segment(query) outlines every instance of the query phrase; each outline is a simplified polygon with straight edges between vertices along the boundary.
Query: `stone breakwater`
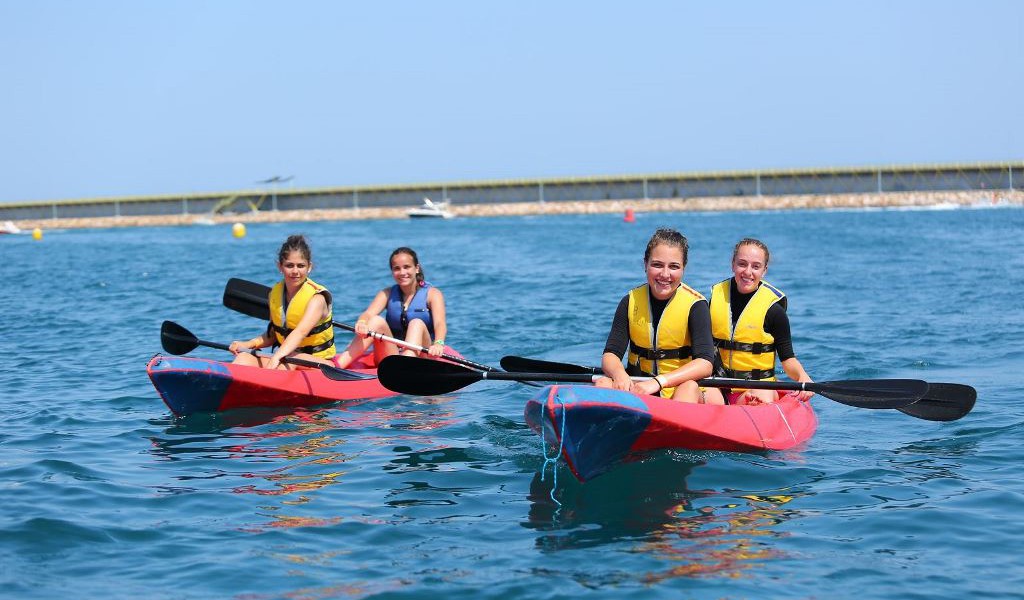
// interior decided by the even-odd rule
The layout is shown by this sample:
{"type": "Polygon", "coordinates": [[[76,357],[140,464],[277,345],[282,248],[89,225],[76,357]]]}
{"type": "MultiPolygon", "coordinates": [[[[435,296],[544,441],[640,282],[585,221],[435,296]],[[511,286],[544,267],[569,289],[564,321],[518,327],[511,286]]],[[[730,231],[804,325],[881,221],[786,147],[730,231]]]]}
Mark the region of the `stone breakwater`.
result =
{"type": "MultiPolygon", "coordinates": [[[[496,203],[452,205],[450,210],[459,217],[477,217],[570,214],[624,213],[629,208],[637,213],[695,211],[720,212],[724,211],[882,208],[948,206],[976,207],[985,206],[1024,206],[1024,190],[975,190],[970,191],[897,192],[870,194],[847,194],[768,196],[744,196],[588,201],[496,203]]],[[[43,229],[92,228],[247,223],[406,218],[407,207],[321,209],[208,215],[185,214],[43,219],[14,221],[22,230],[43,229]]]]}

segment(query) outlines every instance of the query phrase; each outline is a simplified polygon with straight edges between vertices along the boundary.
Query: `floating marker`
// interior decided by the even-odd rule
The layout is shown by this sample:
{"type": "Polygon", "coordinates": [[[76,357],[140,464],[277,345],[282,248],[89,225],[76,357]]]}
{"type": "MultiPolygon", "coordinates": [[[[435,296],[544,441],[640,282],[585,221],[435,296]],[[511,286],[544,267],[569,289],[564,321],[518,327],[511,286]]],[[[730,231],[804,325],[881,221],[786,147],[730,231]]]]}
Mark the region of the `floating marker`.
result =
{"type": "Polygon", "coordinates": [[[623,220],[627,223],[631,223],[635,222],[634,208],[626,208],[625,215],[623,220]]]}
{"type": "Polygon", "coordinates": [[[246,234],[246,228],[244,224],[236,222],[232,227],[232,233],[235,238],[243,238],[246,234]]]}
{"type": "Polygon", "coordinates": [[[38,241],[42,240],[43,234],[42,229],[37,227],[33,229],[32,234],[31,234],[33,239],[38,241]]]}

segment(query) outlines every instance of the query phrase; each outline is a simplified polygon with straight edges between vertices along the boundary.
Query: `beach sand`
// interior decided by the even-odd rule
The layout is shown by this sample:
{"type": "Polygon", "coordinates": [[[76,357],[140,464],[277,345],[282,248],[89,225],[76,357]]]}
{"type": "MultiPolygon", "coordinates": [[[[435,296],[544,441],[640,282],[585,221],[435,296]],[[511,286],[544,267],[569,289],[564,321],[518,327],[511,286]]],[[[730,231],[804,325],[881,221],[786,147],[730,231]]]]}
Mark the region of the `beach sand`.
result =
{"type": "MultiPolygon", "coordinates": [[[[452,205],[449,209],[459,217],[479,217],[566,214],[624,213],[630,208],[636,213],[692,211],[722,212],[727,211],[826,209],[834,208],[847,209],[948,206],[953,207],[1024,206],[1024,190],[973,190],[967,191],[897,192],[869,194],[828,194],[769,196],[747,196],[589,201],[495,203],[452,205]]],[[[28,231],[35,229],[94,228],[278,222],[405,218],[410,207],[389,207],[385,208],[362,208],[267,211],[211,215],[197,214],[41,219],[13,221],[20,229],[28,231]]]]}

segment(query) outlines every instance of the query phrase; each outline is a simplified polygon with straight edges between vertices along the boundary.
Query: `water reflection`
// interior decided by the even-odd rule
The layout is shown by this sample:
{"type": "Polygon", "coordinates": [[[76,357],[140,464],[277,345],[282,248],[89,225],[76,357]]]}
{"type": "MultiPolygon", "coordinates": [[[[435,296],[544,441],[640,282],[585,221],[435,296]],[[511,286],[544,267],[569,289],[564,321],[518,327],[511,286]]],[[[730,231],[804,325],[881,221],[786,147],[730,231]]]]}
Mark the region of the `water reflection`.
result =
{"type": "MultiPolygon", "coordinates": [[[[544,532],[535,543],[543,553],[628,543],[633,545],[631,552],[660,559],[644,565],[669,565],[665,568],[614,575],[649,584],[680,577],[736,577],[769,561],[785,557],[772,541],[788,534],[778,526],[800,513],[786,505],[805,494],[792,489],[761,491],[753,493],[735,490],[691,489],[686,482],[689,477],[706,465],[705,461],[689,462],[666,453],[641,462],[626,464],[583,485],[574,479],[563,466],[556,491],[561,507],[551,500],[552,480],[550,472],[543,482],[538,472],[531,483],[529,516],[523,526],[544,532]]],[[[607,578],[608,573],[576,574],[581,577],[607,578]]]]}
{"type": "Polygon", "coordinates": [[[390,445],[399,456],[384,467],[385,471],[405,472],[449,470],[447,465],[471,461],[464,448],[451,448],[433,439],[431,432],[459,422],[447,398],[430,398],[363,405],[355,409],[351,405],[335,408],[276,410],[259,409],[200,415],[169,421],[162,435],[150,436],[151,454],[166,463],[186,461],[188,468],[176,468],[170,476],[176,484],[153,486],[161,496],[211,490],[273,499],[273,503],[259,506],[259,515],[269,520],[262,525],[243,525],[242,530],[257,531],[265,528],[334,526],[342,520],[335,502],[327,513],[323,505],[314,506],[327,489],[344,483],[349,474],[360,469],[359,459],[390,445]]]}

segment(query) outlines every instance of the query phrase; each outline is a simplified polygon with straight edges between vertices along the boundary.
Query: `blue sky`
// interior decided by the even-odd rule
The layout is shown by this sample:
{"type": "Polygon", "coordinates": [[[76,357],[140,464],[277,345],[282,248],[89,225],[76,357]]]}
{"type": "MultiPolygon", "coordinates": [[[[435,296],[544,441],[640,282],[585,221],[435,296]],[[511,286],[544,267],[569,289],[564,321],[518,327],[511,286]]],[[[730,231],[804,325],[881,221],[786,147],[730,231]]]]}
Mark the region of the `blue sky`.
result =
{"type": "Polygon", "coordinates": [[[0,0],[0,117],[2,124],[0,202],[249,189],[272,175],[292,176],[295,188],[359,185],[699,171],[1024,160],[1024,3],[1008,1],[605,2],[601,1],[433,2],[96,1],[0,0]]]}

